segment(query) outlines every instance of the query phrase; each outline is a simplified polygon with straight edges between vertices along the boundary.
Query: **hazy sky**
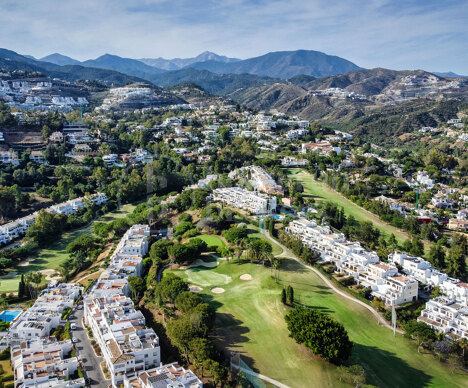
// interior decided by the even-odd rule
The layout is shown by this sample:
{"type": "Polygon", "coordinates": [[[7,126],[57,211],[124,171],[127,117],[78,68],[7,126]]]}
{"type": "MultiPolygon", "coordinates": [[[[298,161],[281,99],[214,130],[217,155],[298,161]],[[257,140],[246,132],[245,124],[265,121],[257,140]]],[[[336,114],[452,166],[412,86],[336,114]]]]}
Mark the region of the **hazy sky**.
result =
{"type": "Polygon", "coordinates": [[[150,57],[190,57],[206,50],[233,57],[245,58],[279,50],[312,49],[343,57],[363,67],[383,67],[397,69],[413,69],[420,68],[433,71],[451,71],[468,75],[468,0],[344,0],[340,1],[330,0],[148,0],[0,0],[0,47],[41,58],[56,51],[83,61],[107,53],[133,58],[150,57]]]}

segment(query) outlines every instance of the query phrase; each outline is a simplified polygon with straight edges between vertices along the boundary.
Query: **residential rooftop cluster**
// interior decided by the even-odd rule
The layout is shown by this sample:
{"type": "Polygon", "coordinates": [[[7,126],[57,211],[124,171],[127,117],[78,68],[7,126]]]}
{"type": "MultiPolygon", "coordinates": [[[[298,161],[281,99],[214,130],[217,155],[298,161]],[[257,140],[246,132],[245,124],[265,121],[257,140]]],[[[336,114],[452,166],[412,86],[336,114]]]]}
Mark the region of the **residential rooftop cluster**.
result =
{"type": "Polygon", "coordinates": [[[154,330],[146,327],[146,321],[144,315],[136,309],[130,297],[130,291],[127,279],[131,276],[140,276],[143,257],[148,253],[148,238],[151,232],[148,225],[133,225],[125,234],[120,241],[111,257],[109,266],[91,288],[84,300],[84,321],[91,328],[93,336],[102,352],[106,366],[110,375],[112,387],[180,387],[193,388],[202,387],[202,383],[191,371],[181,368],[174,364],[162,366],[159,339],[154,330]]]}
{"type": "Polygon", "coordinates": [[[85,379],[78,377],[77,372],[79,362],[77,357],[72,356],[72,340],[59,340],[52,335],[53,331],[60,326],[64,326],[66,322],[62,318],[62,312],[67,308],[71,308],[83,291],[83,287],[78,284],[66,283],[59,284],[55,281],[51,281],[47,287],[43,290],[31,308],[21,314],[12,322],[8,334],[8,338],[11,354],[11,360],[14,372],[15,387],[28,388],[50,388],[54,387],[65,388],[76,388],[85,386],[85,379]]]}
{"type": "Polygon", "coordinates": [[[276,210],[277,202],[276,197],[261,193],[254,192],[238,187],[228,187],[226,188],[218,188],[213,190],[212,197],[212,201],[219,201],[239,209],[246,210],[255,215],[266,214],[270,214],[276,210]]]}

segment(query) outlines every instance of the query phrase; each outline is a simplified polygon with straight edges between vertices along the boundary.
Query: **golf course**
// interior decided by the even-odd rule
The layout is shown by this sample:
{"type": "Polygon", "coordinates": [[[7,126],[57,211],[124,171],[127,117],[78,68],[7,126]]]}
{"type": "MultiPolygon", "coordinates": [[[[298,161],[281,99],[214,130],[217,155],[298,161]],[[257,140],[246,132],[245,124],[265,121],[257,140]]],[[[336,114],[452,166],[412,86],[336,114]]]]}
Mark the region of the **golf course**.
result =
{"type": "Polygon", "coordinates": [[[302,184],[304,191],[304,195],[311,197],[317,201],[329,201],[344,209],[346,215],[351,215],[358,221],[371,221],[380,232],[387,236],[391,235],[393,233],[400,244],[409,238],[408,234],[402,230],[391,225],[383,221],[376,215],[362,208],[339,193],[328,186],[323,182],[315,180],[311,174],[301,169],[288,169],[287,172],[288,176],[293,179],[302,184]]]}
{"type": "Polygon", "coordinates": [[[40,249],[32,256],[28,258],[15,267],[9,270],[8,273],[0,277],[0,293],[10,292],[14,292],[18,291],[18,285],[22,274],[30,272],[48,271],[43,275],[52,275],[68,257],[66,250],[67,245],[76,238],[81,235],[87,234],[91,234],[93,226],[96,222],[111,222],[116,219],[124,217],[133,211],[136,205],[127,204],[114,211],[105,214],[83,227],[64,233],[58,240],[51,244],[48,248],[40,249]]]}
{"type": "Polygon", "coordinates": [[[274,379],[292,388],[316,386],[342,386],[338,368],[322,360],[304,347],[297,344],[290,338],[284,318],[290,308],[280,303],[281,288],[292,285],[296,302],[331,315],[345,326],[354,345],[352,356],[348,361],[349,365],[358,363],[366,369],[368,383],[381,387],[444,387],[466,387],[467,375],[462,371],[451,372],[448,367],[429,354],[418,354],[416,345],[398,333],[395,338],[392,331],[379,325],[375,317],[365,308],[336,294],[313,272],[291,259],[282,259],[278,282],[272,277],[271,269],[257,264],[218,261],[218,266],[213,268],[201,267],[172,271],[193,285],[202,288],[200,295],[216,308],[217,317],[214,339],[220,348],[240,352],[243,361],[255,371],[274,379]]]}

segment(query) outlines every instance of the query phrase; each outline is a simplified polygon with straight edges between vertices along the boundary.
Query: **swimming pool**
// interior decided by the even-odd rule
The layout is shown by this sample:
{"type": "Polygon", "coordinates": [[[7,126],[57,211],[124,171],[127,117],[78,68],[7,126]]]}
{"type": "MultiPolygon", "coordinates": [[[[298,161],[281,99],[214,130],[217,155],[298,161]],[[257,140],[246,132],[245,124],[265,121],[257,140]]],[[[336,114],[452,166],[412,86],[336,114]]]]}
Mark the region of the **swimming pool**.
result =
{"type": "Polygon", "coordinates": [[[6,322],[11,322],[19,316],[22,312],[22,310],[6,310],[0,313],[0,320],[6,322]]]}

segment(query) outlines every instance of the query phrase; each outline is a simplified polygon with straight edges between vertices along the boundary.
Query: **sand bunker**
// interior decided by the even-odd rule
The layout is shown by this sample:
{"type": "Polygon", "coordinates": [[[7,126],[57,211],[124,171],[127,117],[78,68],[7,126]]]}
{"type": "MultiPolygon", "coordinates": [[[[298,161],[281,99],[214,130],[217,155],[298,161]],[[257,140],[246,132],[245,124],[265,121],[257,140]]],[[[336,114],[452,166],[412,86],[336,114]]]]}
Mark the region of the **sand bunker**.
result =
{"type": "Polygon", "coordinates": [[[240,276],[240,279],[242,280],[249,281],[247,280],[252,280],[252,276],[249,274],[244,274],[240,276]]]}
{"type": "Polygon", "coordinates": [[[201,287],[194,285],[189,285],[188,288],[189,286],[189,291],[192,292],[197,293],[202,291],[203,289],[201,287]]]}
{"type": "Polygon", "coordinates": [[[24,261],[17,265],[20,267],[24,267],[29,266],[31,261],[33,261],[33,259],[28,259],[24,261]]]}
{"type": "Polygon", "coordinates": [[[218,287],[213,287],[211,290],[212,293],[219,294],[223,293],[226,291],[222,288],[218,287]]]}
{"type": "Polygon", "coordinates": [[[200,266],[209,268],[213,268],[217,267],[218,263],[216,262],[218,261],[206,262],[200,259],[197,259],[186,268],[200,267],[200,266]]]}
{"type": "Polygon", "coordinates": [[[57,280],[61,280],[61,276],[59,275],[53,276],[56,272],[55,270],[51,269],[45,269],[47,270],[43,270],[37,271],[40,273],[44,275],[45,275],[45,279],[46,281],[57,280]]]}

